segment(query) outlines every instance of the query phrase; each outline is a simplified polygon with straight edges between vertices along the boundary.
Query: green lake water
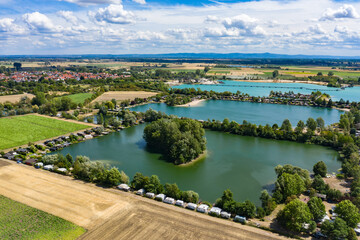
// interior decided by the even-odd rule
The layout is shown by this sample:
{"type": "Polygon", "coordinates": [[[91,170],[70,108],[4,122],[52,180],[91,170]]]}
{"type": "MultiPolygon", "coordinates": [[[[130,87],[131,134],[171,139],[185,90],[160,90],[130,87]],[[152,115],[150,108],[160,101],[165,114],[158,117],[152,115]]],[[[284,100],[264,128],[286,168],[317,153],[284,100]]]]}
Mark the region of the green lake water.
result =
{"type": "Polygon", "coordinates": [[[337,160],[338,154],[334,151],[324,147],[284,141],[275,141],[266,139],[233,135],[219,132],[206,131],[208,153],[206,158],[187,166],[177,166],[159,159],[160,155],[145,151],[146,144],[142,137],[145,125],[139,125],[125,130],[70,146],[58,152],[65,154],[69,153],[73,156],[82,155],[89,156],[91,160],[101,160],[122,170],[131,178],[137,171],[149,176],[153,174],[158,175],[162,183],[177,183],[182,190],[193,190],[199,193],[201,199],[213,202],[228,188],[234,193],[234,198],[239,201],[243,201],[247,199],[259,204],[259,198],[262,188],[271,189],[276,178],[274,167],[278,165],[291,164],[310,170],[315,163],[322,160],[327,164],[330,173],[336,171],[341,165],[337,160]]]}

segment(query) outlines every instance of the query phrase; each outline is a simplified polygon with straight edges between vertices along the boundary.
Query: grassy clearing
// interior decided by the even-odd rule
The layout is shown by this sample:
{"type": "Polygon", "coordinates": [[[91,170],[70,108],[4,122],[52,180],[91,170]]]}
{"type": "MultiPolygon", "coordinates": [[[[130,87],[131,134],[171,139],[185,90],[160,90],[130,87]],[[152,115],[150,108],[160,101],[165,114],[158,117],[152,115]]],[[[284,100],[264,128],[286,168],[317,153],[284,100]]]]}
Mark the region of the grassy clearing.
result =
{"type": "Polygon", "coordinates": [[[92,93],[80,93],[76,94],[68,95],[66,97],[70,98],[71,100],[77,104],[82,103],[84,103],[85,99],[90,98],[92,95],[92,93]]]}
{"type": "Polygon", "coordinates": [[[12,200],[0,195],[0,239],[60,239],[67,240],[76,239],[85,232],[85,229],[65,220],[42,211],[12,200]]]}
{"type": "Polygon", "coordinates": [[[65,134],[71,132],[81,130],[89,127],[90,126],[55,119],[34,115],[25,115],[8,118],[0,118],[0,149],[5,149],[26,144],[30,142],[34,142],[45,139],[65,134]]]}

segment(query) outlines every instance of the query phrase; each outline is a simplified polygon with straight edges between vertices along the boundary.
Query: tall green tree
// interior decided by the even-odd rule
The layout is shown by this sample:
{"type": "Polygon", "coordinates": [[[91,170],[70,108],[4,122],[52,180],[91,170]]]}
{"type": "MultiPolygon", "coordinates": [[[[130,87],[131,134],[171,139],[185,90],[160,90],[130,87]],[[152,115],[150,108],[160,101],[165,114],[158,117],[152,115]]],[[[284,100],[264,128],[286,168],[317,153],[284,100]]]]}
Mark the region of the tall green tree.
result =
{"type": "Polygon", "coordinates": [[[315,131],[317,126],[317,122],[312,118],[308,118],[307,122],[306,123],[307,128],[311,130],[311,131],[315,131]]]}
{"type": "Polygon", "coordinates": [[[314,197],[310,199],[307,204],[309,208],[311,213],[316,221],[320,220],[324,217],[326,213],[325,206],[320,198],[316,197],[314,197]]]}
{"type": "Polygon", "coordinates": [[[290,121],[288,120],[290,119],[285,119],[282,124],[281,126],[281,130],[288,132],[292,132],[292,126],[290,121]]]}
{"type": "Polygon", "coordinates": [[[304,228],[304,223],[310,224],[312,221],[313,216],[312,215],[308,206],[303,202],[298,199],[295,199],[286,205],[285,208],[278,213],[277,218],[282,226],[283,226],[289,230],[299,232],[303,232],[307,230],[305,229],[304,228]]]}
{"type": "Polygon", "coordinates": [[[321,226],[321,230],[323,234],[324,234],[330,239],[338,240],[343,239],[347,239],[347,238],[349,234],[349,229],[345,221],[342,219],[338,217],[332,222],[331,222],[328,220],[325,221],[321,226]]]}
{"type": "Polygon", "coordinates": [[[327,172],[327,168],[326,164],[322,161],[320,161],[313,166],[313,171],[315,175],[320,175],[322,177],[326,177],[327,172]]]}
{"type": "Polygon", "coordinates": [[[347,200],[343,200],[336,206],[335,211],[338,215],[338,217],[342,218],[347,224],[350,227],[355,228],[360,221],[360,215],[359,210],[351,201],[347,200]]]}
{"type": "Polygon", "coordinates": [[[163,187],[157,175],[152,175],[149,180],[149,181],[144,187],[147,192],[151,192],[157,194],[163,192],[163,187]]]}
{"type": "Polygon", "coordinates": [[[304,191],[305,191],[305,184],[302,178],[296,173],[295,174],[283,173],[277,180],[275,184],[275,189],[274,196],[279,203],[284,202],[289,197],[293,195],[298,195],[304,191]]]}

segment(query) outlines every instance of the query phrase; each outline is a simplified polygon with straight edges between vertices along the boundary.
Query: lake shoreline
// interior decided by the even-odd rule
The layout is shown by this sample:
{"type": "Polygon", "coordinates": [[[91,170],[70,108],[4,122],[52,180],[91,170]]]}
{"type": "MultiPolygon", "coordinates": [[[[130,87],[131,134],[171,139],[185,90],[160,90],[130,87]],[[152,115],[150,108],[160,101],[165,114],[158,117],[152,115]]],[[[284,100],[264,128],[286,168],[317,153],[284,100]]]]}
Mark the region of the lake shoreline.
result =
{"type": "Polygon", "coordinates": [[[176,105],[175,107],[192,107],[200,105],[202,102],[206,101],[206,99],[196,99],[198,100],[194,100],[188,103],[180,105],[176,105]]]}
{"type": "Polygon", "coordinates": [[[308,81],[294,80],[281,80],[273,79],[269,79],[267,80],[234,80],[232,81],[247,82],[253,82],[270,83],[300,83],[316,85],[327,86],[327,83],[325,82],[308,81]]]}
{"type": "Polygon", "coordinates": [[[177,166],[181,167],[185,167],[190,166],[201,160],[204,160],[207,156],[208,151],[206,149],[204,152],[200,154],[197,158],[194,159],[189,162],[177,165],[177,166]]]}

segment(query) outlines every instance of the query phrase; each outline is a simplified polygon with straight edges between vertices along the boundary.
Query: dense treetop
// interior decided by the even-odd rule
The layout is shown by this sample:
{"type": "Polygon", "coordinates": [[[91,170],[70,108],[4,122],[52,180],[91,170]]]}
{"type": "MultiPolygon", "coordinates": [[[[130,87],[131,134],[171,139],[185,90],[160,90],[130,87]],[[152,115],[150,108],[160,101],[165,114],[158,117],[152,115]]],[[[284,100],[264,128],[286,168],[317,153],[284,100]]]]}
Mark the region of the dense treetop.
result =
{"type": "Polygon", "coordinates": [[[175,118],[173,119],[160,119],[149,124],[144,130],[144,138],[147,143],[148,148],[153,151],[158,152],[163,154],[165,159],[176,164],[181,164],[186,163],[198,157],[206,148],[206,140],[204,136],[205,132],[200,123],[194,120],[188,119],[179,119],[175,118]]]}

